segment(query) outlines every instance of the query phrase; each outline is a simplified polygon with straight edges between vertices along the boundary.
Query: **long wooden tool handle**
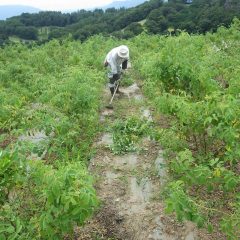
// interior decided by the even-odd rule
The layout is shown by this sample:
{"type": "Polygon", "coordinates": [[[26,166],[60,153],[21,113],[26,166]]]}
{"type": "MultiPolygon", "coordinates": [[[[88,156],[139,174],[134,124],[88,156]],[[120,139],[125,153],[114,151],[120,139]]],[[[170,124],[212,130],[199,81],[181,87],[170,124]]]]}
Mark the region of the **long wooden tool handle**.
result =
{"type": "Polygon", "coordinates": [[[114,98],[119,85],[119,82],[118,82],[116,87],[115,88],[114,93],[111,99],[109,104],[111,105],[114,98]]]}

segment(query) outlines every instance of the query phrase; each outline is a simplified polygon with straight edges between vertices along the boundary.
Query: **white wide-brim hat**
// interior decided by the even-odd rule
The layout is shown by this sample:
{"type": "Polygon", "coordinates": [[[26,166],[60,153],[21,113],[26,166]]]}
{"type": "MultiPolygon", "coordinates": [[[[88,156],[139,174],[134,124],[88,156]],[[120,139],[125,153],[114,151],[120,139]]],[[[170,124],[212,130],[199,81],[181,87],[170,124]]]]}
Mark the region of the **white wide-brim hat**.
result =
{"type": "Polygon", "coordinates": [[[119,45],[118,52],[117,53],[119,57],[128,59],[129,57],[129,50],[127,46],[123,45],[121,45],[120,47],[119,45]]]}

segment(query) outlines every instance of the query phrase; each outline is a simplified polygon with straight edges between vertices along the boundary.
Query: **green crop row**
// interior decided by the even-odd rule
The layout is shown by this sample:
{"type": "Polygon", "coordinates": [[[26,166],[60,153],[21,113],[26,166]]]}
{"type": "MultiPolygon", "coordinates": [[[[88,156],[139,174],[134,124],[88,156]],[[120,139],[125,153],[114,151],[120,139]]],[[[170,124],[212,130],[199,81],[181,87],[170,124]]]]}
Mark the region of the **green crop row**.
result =
{"type": "Polygon", "coordinates": [[[215,229],[221,229],[229,239],[239,239],[240,235],[239,195],[240,179],[239,174],[240,146],[240,60],[240,21],[235,19],[230,29],[220,27],[216,33],[203,35],[190,35],[184,32],[177,36],[152,36],[142,35],[132,40],[131,45],[134,50],[135,66],[136,70],[140,72],[145,92],[158,112],[170,116],[172,126],[168,129],[160,129],[156,131],[155,137],[165,149],[169,164],[168,166],[171,174],[168,178],[170,182],[166,189],[166,200],[168,212],[176,212],[178,218],[191,220],[197,222],[199,226],[208,226],[209,230],[213,230],[211,223],[215,223],[214,219],[222,219],[216,224],[215,229]],[[173,139],[166,139],[168,135],[173,139]]]}
{"type": "Polygon", "coordinates": [[[103,87],[106,81],[105,70],[102,66],[106,51],[115,44],[113,40],[99,36],[91,39],[82,44],[76,41],[68,40],[61,42],[54,40],[42,46],[27,46],[20,44],[16,44],[0,49],[0,178],[0,239],[62,239],[64,234],[72,234],[74,225],[82,225],[99,205],[93,185],[93,180],[87,169],[88,160],[93,156],[92,142],[99,131],[99,112],[102,104],[103,87]]]}

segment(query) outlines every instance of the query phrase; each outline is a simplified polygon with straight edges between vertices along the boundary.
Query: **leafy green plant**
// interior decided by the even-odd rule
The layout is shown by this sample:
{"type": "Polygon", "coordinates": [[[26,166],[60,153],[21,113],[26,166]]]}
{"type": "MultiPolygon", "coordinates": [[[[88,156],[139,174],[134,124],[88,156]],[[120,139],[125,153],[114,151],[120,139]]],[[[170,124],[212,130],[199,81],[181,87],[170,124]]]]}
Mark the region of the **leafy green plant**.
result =
{"type": "Polygon", "coordinates": [[[235,212],[229,216],[223,218],[221,222],[221,228],[223,232],[227,235],[227,239],[230,240],[236,240],[240,238],[240,208],[239,201],[239,197],[238,195],[237,200],[238,202],[236,203],[235,208],[235,212]]]}
{"type": "Polygon", "coordinates": [[[120,81],[121,86],[125,86],[127,87],[133,84],[134,82],[134,77],[128,70],[124,72],[122,76],[121,83],[120,81]]]}
{"type": "Polygon", "coordinates": [[[113,145],[111,148],[115,155],[116,154],[122,154],[128,152],[132,152],[137,150],[137,144],[141,138],[142,137],[146,134],[150,126],[148,122],[145,120],[140,120],[140,119],[136,117],[132,117],[125,120],[126,121],[120,120],[115,122],[112,128],[113,138],[113,145]]]}
{"type": "Polygon", "coordinates": [[[61,166],[58,170],[39,162],[29,162],[27,169],[23,172],[21,177],[25,176],[26,181],[15,183],[13,193],[17,196],[14,196],[2,203],[0,214],[1,223],[0,226],[0,236],[4,239],[24,239],[28,238],[35,239],[61,239],[67,233],[72,233],[74,225],[82,225],[91,216],[93,212],[98,206],[98,202],[95,191],[93,187],[93,181],[83,164],[79,163],[68,164],[68,166],[61,166]]]}
{"type": "Polygon", "coordinates": [[[23,165],[19,160],[16,153],[11,154],[1,151],[0,152],[0,190],[1,188],[0,195],[0,204],[2,204],[7,200],[10,190],[21,181],[21,175],[23,171],[24,166],[23,165]]]}
{"type": "Polygon", "coordinates": [[[4,151],[0,158],[0,239],[62,239],[66,233],[72,233],[74,224],[83,224],[96,208],[98,203],[91,178],[86,170],[86,166],[92,153],[91,144],[96,134],[99,130],[98,123],[101,101],[102,87],[106,79],[105,70],[102,66],[102,60],[110,45],[115,45],[113,39],[106,39],[99,36],[83,44],[67,39],[61,42],[54,40],[44,45],[28,47],[20,43],[0,49],[0,134],[5,133],[17,139],[4,151]],[[44,158],[32,163],[30,158],[35,154],[44,158]],[[42,140],[35,136],[34,132],[42,132],[45,136],[42,140]],[[29,142],[22,139],[29,135],[29,142]]]}
{"type": "Polygon", "coordinates": [[[177,182],[171,182],[168,187],[168,192],[166,200],[166,212],[169,213],[176,212],[177,218],[180,221],[185,220],[189,220],[195,222],[200,227],[204,226],[206,218],[199,212],[198,208],[193,200],[185,193],[184,188],[184,182],[180,181],[175,181],[177,182]]]}
{"type": "Polygon", "coordinates": [[[91,216],[98,204],[95,192],[92,185],[92,180],[83,164],[77,163],[62,167],[58,170],[49,169],[42,166],[39,172],[39,165],[33,165],[32,173],[35,181],[38,183],[41,188],[41,197],[44,203],[42,211],[40,215],[39,221],[40,235],[48,239],[59,237],[66,233],[72,232],[74,224],[82,225],[89,216],[91,216]]]}
{"type": "MultiPolygon", "coordinates": [[[[171,175],[174,185],[169,186],[175,193],[166,199],[173,205],[170,212],[177,211],[177,216],[195,221],[198,215],[197,206],[201,210],[205,203],[211,200],[212,194],[222,196],[215,203],[216,207],[215,211],[211,211],[213,215],[217,214],[218,218],[224,218],[222,230],[231,239],[239,239],[237,231],[239,214],[235,206],[237,193],[240,185],[239,177],[240,121],[239,94],[240,90],[239,69],[239,20],[235,19],[230,29],[220,27],[216,33],[209,33],[204,36],[198,35],[190,35],[184,32],[177,36],[167,38],[151,36],[151,45],[148,36],[143,35],[136,38],[132,41],[138,46],[133,45],[136,57],[135,67],[140,72],[144,85],[143,90],[159,113],[169,115],[172,120],[170,128],[161,129],[154,133],[153,137],[160,142],[165,149],[171,175]],[[231,216],[227,213],[227,209],[221,209],[222,205],[227,205],[232,212],[231,216]],[[184,209],[178,201],[178,198],[184,202],[184,209]],[[195,217],[189,216],[188,211],[195,217]],[[174,205],[173,197],[177,203],[174,205]],[[202,196],[202,190],[206,193],[202,196]],[[189,199],[197,199],[193,202],[189,199]],[[148,50],[143,53],[147,46],[148,50]],[[178,180],[182,184],[177,184],[178,180]]],[[[203,218],[211,222],[212,217],[202,211],[203,218]]]]}

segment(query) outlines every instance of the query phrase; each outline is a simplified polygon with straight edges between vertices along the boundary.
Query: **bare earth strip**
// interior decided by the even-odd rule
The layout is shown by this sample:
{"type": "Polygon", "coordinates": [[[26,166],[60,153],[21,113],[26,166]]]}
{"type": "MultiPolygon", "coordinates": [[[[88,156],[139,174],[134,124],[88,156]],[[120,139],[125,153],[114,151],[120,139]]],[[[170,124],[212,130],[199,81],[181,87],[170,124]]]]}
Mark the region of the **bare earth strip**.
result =
{"type": "MultiPolygon", "coordinates": [[[[117,239],[128,240],[181,240],[214,239],[204,232],[200,232],[193,224],[188,222],[182,223],[177,223],[173,217],[169,216],[164,213],[164,205],[161,199],[161,187],[167,174],[165,169],[162,166],[164,165],[163,152],[158,143],[147,138],[142,139],[141,148],[145,150],[135,153],[131,153],[124,155],[114,155],[109,148],[112,143],[112,135],[106,131],[96,142],[97,153],[89,165],[89,170],[97,178],[96,187],[98,196],[101,201],[101,207],[98,213],[82,228],[75,229],[75,238],[79,240],[117,239]]],[[[119,118],[125,118],[133,114],[137,114],[142,118],[147,118],[150,122],[152,119],[151,112],[145,105],[143,96],[138,86],[135,84],[122,90],[125,96],[114,99],[114,110],[103,110],[101,118],[102,123],[112,122],[119,118]]]]}

